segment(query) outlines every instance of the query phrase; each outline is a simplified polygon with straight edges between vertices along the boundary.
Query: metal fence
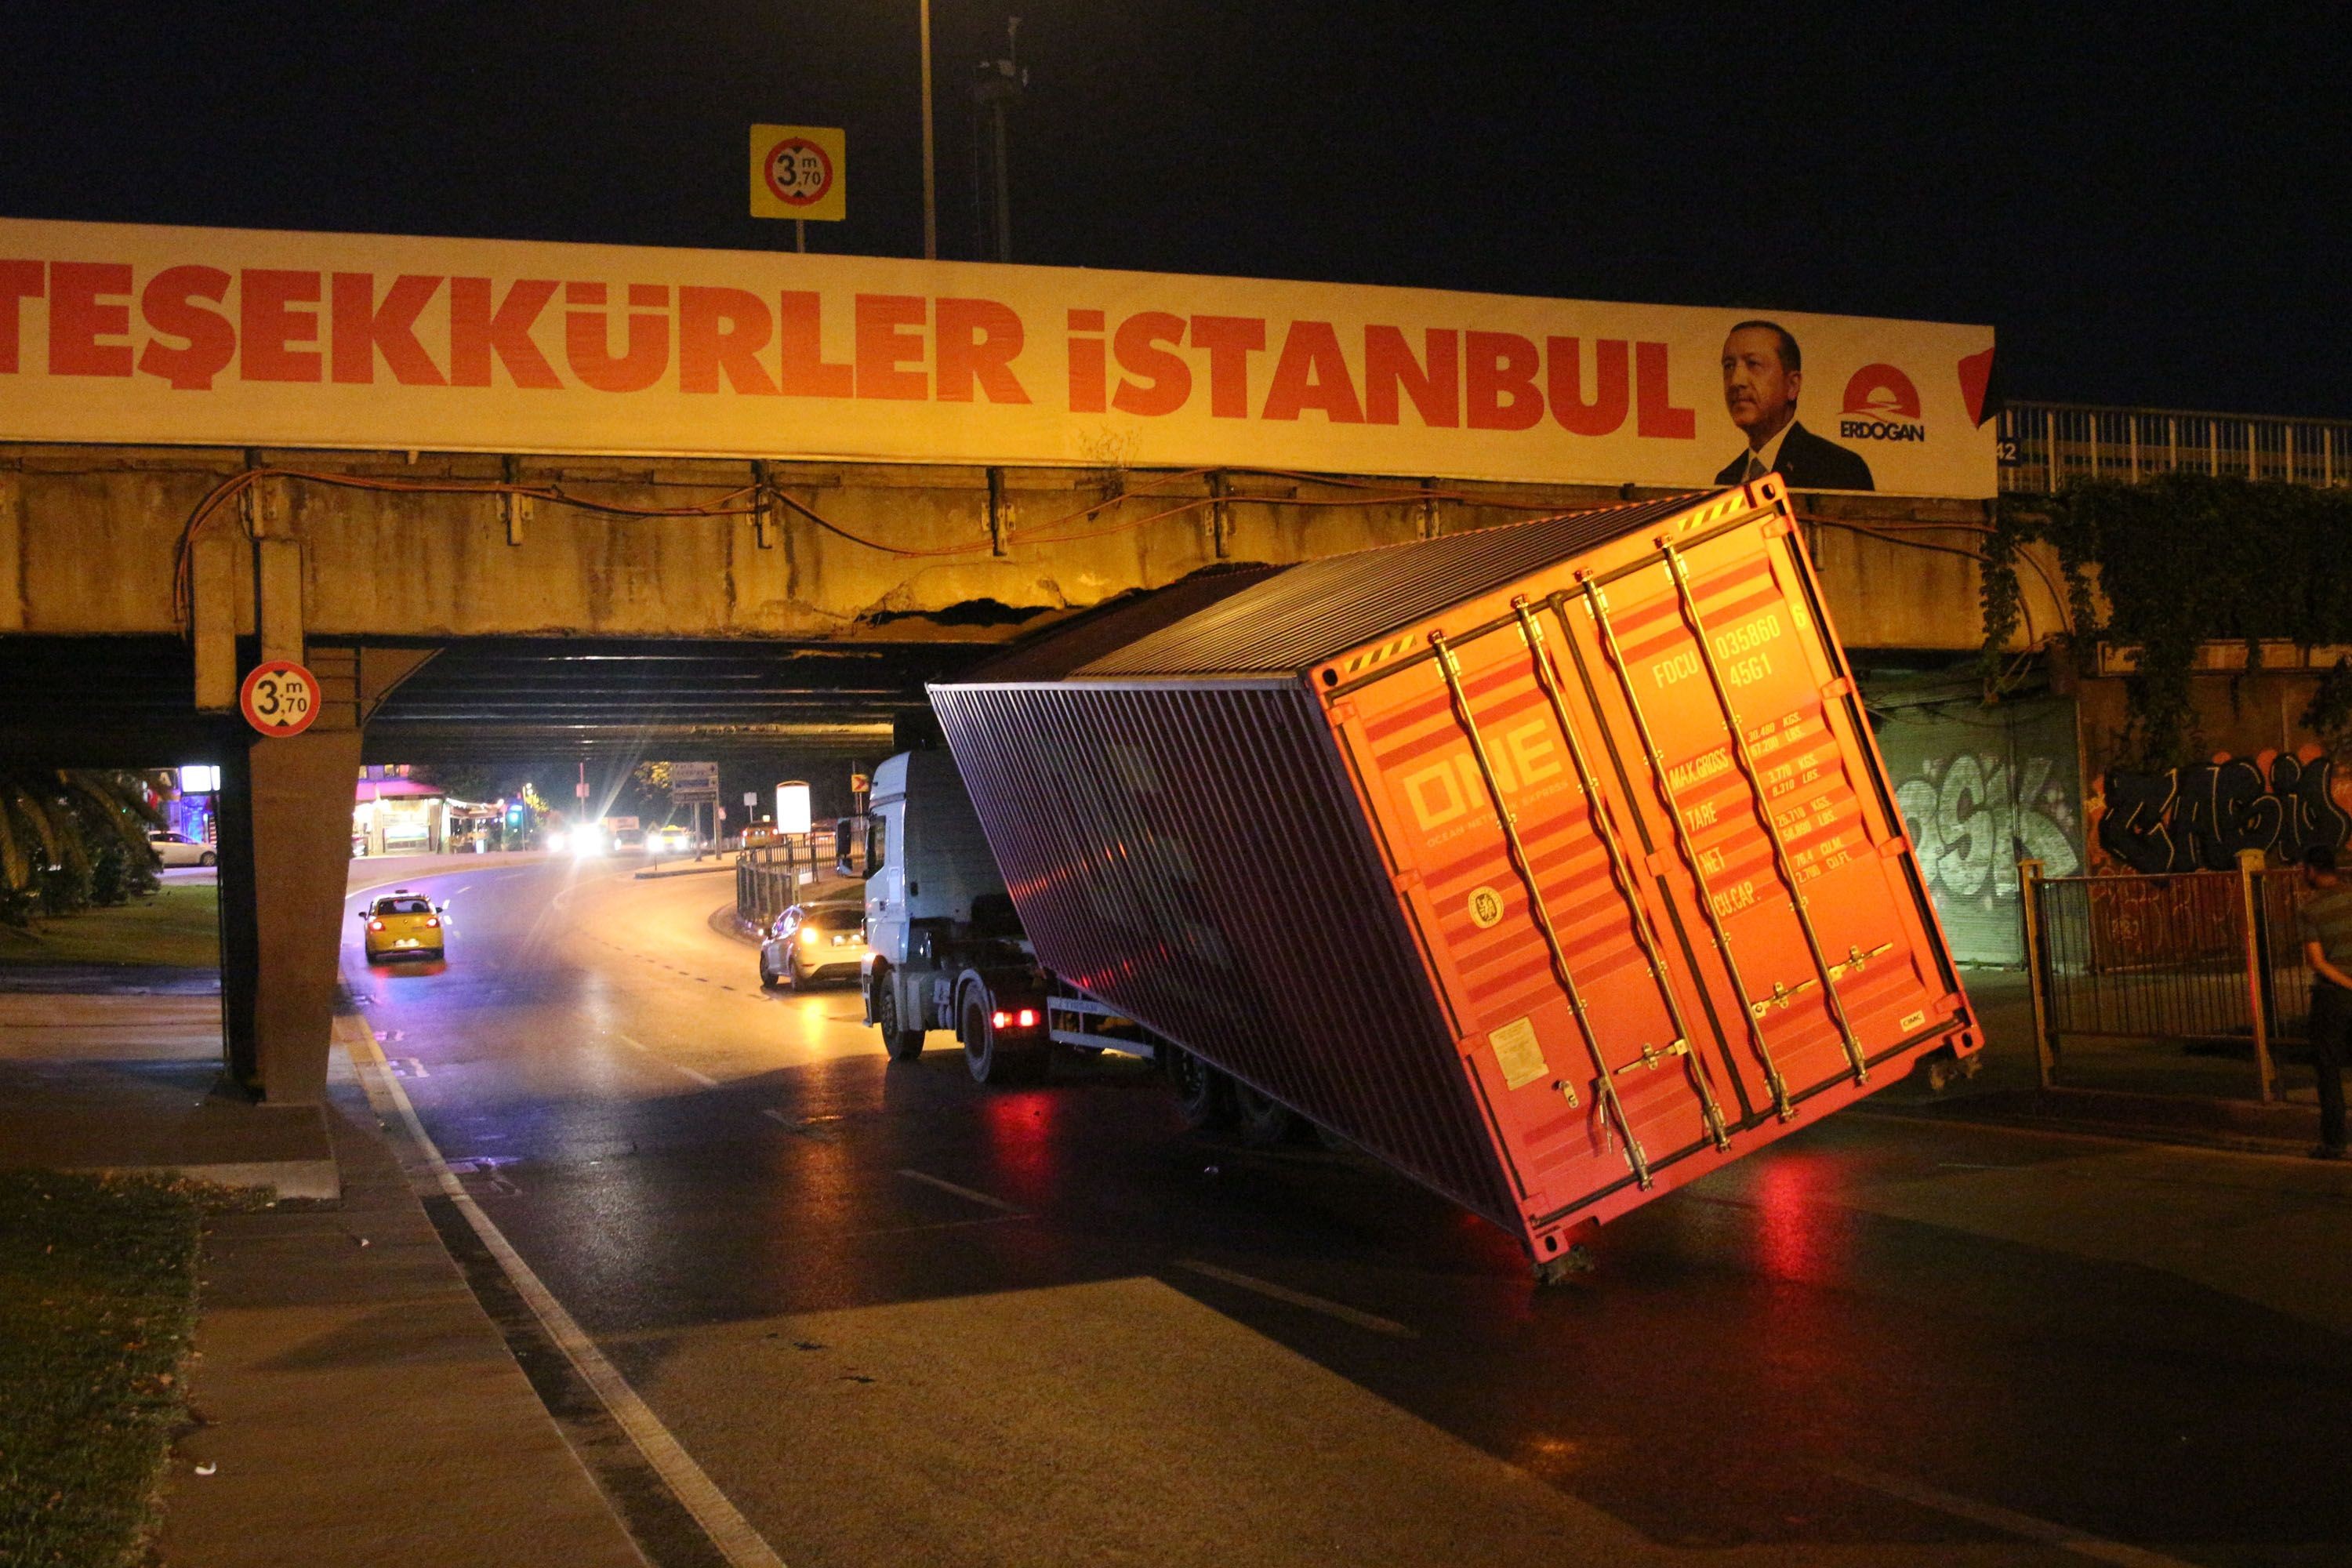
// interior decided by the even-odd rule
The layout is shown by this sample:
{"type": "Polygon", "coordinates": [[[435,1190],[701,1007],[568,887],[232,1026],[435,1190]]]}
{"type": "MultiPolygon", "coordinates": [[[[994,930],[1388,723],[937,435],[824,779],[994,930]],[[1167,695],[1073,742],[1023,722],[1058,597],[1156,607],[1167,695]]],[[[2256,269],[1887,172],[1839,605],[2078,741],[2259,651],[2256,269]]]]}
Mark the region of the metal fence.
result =
{"type": "Polygon", "coordinates": [[[2259,1098],[2276,1099],[2273,1046],[2306,1038],[2311,984],[2296,937],[2295,914],[2305,886],[2300,871],[2245,866],[2234,872],[2191,872],[2169,875],[2045,878],[2037,860],[2019,864],[2037,1042],[2044,1087],[2057,1086],[2064,1073],[2064,1042],[2071,1037],[2207,1043],[2251,1048],[2259,1098]]]}
{"type": "Polygon", "coordinates": [[[2075,479],[2102,478],[2132,480],[2174,471],[2276,480],[2321,487],[2352,483],[2352,421],[2283,417],[2019,401],[2009,404],[2000,415],[2000,486],[2005,491],[2052,492],[2075,479]]]}
{"type": "MultiPolygon", "coordinates": [[[[803,899],[804,878],[825,875],[835,868],[835,838],[829,831],[740,847],[736,859],[736,906],[739,919],[762,928],[772,925],[778,915],[803,899]]],[[[862,868],[864,856],[863,833],[853,833],[850,863],[854,871],[862,868]]]]}

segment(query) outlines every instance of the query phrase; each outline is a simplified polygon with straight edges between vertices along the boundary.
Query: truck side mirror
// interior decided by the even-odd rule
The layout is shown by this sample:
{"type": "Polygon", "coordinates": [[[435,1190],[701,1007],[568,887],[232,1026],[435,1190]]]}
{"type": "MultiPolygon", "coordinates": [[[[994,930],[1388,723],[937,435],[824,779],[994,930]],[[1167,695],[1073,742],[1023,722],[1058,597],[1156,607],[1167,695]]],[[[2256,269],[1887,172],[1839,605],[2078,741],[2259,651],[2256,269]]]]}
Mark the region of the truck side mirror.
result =
{"type": "Polygon", "coordinates": [[[857,874],[851,864],[853,819],[847,816],[836,819],[834,834],[836,874],[845,878],[854,878],[857,874]]]}

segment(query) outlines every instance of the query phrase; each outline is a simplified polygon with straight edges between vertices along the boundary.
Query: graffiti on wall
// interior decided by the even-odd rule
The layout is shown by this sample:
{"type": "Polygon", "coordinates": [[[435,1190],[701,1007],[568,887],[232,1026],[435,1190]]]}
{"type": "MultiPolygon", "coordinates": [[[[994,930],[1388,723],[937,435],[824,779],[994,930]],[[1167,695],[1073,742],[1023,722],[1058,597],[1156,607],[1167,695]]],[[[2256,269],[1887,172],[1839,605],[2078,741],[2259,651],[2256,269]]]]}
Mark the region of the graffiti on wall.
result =
{"type": "Polygon", "coordinates": [[[2314,845],[2341,848],[2352,833],[2352,817],[2337,796],[2342,785],[2332,760],[2318,746],[2307,745],[2295,753],[2264,751],[2251,757],[2218,755],[2207,764],[2157,773],[2137,773],[2111,766],[2105,774],[2095,839],[2103,852],[2122,868],[2147,874],[2235,868],[2240,850],[2263,849],[2273,864],[2291,864],[2314,845]]]}
{"type": "Polygon", "coordinates": [[[2051,756],[2022,756],[2013,763],[2006,755],[1965,750],[1944,756],[1921,759],[1914,774],[1896,784],[1896,799],[1931,890],[1943,900],[2013,900],[2018,890],[2016,862],[2021,856],[2041,859],[2049,876],[2073,875],[2082,868],[2075,843],[2075,807],[2051,756]]]}

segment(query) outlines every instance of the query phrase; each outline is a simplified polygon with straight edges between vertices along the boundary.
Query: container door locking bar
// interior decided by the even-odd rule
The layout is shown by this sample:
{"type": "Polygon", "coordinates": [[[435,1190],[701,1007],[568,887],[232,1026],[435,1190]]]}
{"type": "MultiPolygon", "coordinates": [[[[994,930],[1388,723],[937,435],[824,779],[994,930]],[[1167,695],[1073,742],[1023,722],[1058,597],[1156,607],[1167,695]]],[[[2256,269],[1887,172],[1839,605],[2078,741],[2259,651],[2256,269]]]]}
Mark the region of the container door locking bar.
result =
{"type": "Polygon", "coordinates": [[[1602,799],[1599,782],[1565,703],[1557,668],[1541,628],[1523,595],[1511,603],[1530,649],[1538,681],[1550,705],[1586,799],[1589,819],[1606,853],[1614,883],[1623,902],[1636,939],[1675,1032],[1675,1040],[1662,1051],[1644,1047],[1640,1065],[1654,1069],[1668,1056],[1681,1055],[1700,1103],[1710,1138],[1720,1152],[1730,1147],[1727,1125],[1700,1058],[1690,1047],[1691,1032],[1675,992],[1647,909],[1640,897],[1636,879],[1602,799]]]}
{"type": "Polygon", "coordinates": [[[1776,870],[1788,889],[1796,918],[1823,991],[1823,999],[1837,1028],[1857,1085],[1869,1082],[1865,1057],[1837,994],[1832,966],[1822,948],[1784,839],[1773,819],[1770,803],[1748,743],[1746,734],[1716,658],[1690,580],[1686,561],[1669,540],[1660,539],[1659,547],[1675,587],[1682,611],[1692,633],[1702,667],[1706,670],[1712,689],[1729,731],[1733,755],[1753,797],[1759,825],[1771,848],[1776,870]]]}
{"type": "Polygon", "coordinates": [[[1635,1138],[1580,991],[1574,980],[1516,823],[1516,816],[1506,800],[1463,686],[1458,661],[1442,632],[1432,631],[1428,637],[1481,776],[1490,795],[1514,865],[1528,892],[1530,911],[1548,950],[1556,979],[1565,994],[1591,1058],[1600,1099],[1624,1139],[1628,1159],[1641,1188],[1649,1189],[1654,1181],[1645,1154],[1635,1138]]]}
{"type": "MultiPolygon", "coordinates": [[[[1581,580],[1587,609],[1593,619],[1602,647],[1618,679],[1637,734],[1652,765],[1655,784],[1665,806],[1678,848],[1693,878],[1714,943],[1736,993],[1744,1000],[1748,994],[1733,947],[1706,874],[1700,854],[1671,790],[1669,762],[1653,733],[1609,616],[1605,597],[1596,581],[1586,575],[1581,580]]],[[[1748,1039],[1764,1072],[1778,1119],[1786,1123],[1797,1113],[1755,1012],[1743,1006],[1748,1039]]],[[[1565,634],[1568,628],[1564,606],[1554,601],[1565,634]]]]}

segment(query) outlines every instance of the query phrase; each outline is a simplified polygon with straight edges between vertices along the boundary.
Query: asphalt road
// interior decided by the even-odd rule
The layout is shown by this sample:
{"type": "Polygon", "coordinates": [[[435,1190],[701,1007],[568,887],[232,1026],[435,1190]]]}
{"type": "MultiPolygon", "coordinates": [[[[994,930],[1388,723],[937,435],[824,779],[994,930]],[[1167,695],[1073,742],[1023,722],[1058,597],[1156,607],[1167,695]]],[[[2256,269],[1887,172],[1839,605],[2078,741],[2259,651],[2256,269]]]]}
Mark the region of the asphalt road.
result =
{"type": "MultiPolygon", "coordinates": [[[[2310,1163],[1919,1122],[1858,1110],[1821,1124],[1608,1228],[1593,1276],[1538,1289],[1507,1239],[1372,1164],[1309,1149],[1255,1153],[1184,1133],[1153,1076],[1117,1058],[1062,1067],[1043,1089],[982,1090],[943,1035],[917,1064],[889,1068],[852,991],[763,994],[752,952],[706,923],[733,886],[724,874],[637,882],[614,866],[531,865],[421,879],[454,909],[446,964],[370,968],[348,923],[344,974],[431,1137],[501,1232],[740,1513],[788,1564],[2049,1563],[2352,1563],[2352,1170],[2310,1163]]],[[[660,1564],[719,1562],[447,1214],[437,1216],[546,1395],[660,1564]]]]}

